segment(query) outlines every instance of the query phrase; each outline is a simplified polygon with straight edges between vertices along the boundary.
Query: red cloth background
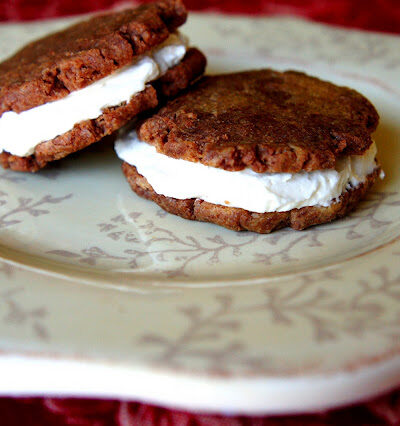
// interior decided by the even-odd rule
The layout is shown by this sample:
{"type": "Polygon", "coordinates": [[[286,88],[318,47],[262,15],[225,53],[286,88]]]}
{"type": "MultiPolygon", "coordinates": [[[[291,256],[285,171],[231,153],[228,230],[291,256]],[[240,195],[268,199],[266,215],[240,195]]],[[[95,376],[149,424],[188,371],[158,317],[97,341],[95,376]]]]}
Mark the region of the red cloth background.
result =
{"type": "MultiPolygon", "coordinates": [[[[189,10],[253,14],[292,14],[323,22],[344,26],[385,32],[400,33],[400,0],[395,0],[184,0],[189,10]]],[[[71,0],[2,0],[0,4],[0,21],[10,20],[14,21],[47,18],[84,13],[96,10],[106,9],[115,5],[129,2],[125,0],[87,0],[83,1],[71,0]]]]}
{"type": "Polygon", "coordinates": [[[319,414],[299,416],[269,417],[226,417],[218,415],[202,415],[167,409],[133,402],[129,402],[74,399],[56,399],[44,398],[24,399],[0,398],[0,425],[5,426],[64,426],[68,425],[91,426],[305,426],[324,426],[333,425],[342,426],[365,425],[400,425],[400,392],[394,392],[389,395],[361,405],[319,414]]]}
{"type": "MultiPolygon", "coordinates": [[[[108,401],[76,399],[24,398],[0,398],[0,426],[62,426],[66,425],[93,426],[268,426],[279,425],[292,426],[309,425],[313,426],[334,425],[376,425],[381,424],[400,425],[400,391],[398,390],[369,402],[351,407],[313,415],[302,416],[266,417],[226,417],[215,415],[199,415],[166,409],[133,402],[108,401]]],[[[400,33],[400,0],[185,0],[189,9],[220,12],[255,14],[292,14],[323,22],[344,26],[385,32],[400,33]]],[[[127,2],[118,0],[88,0],[84,1],[70,0],[3,0],[0,4],[0,21],[14,21],[38,19],[77,14],[104,9],[127,2]]]]}

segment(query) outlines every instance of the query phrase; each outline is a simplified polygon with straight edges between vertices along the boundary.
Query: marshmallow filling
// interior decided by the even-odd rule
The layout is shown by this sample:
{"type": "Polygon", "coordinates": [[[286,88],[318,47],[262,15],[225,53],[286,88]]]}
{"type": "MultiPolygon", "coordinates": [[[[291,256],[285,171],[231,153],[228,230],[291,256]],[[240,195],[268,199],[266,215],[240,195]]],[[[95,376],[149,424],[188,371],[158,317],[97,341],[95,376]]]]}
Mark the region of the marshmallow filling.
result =
{"type": "Polygon", "coordinates": [[[295,173],[257,173],[248,168],[240,171],[229,171],[204,165],[200,163],[172,158],[157,152],[155,147],[139,140],[136,132],[132,131],[119,138],[114,147],[119,158],[131,165],[136,167],[138,173],[145,177],[156,193],[178,199],[189,199],[194,198],[220,205],[239,208],[258,213],[287,211],[308,206],[328,206],[338,200],[341,194],[365,181],[368,175],[372,173],[378,166],[375,159],[377,149],[374,141],[364,154],[344,157],[337,162],[336,169],[329,169],[295,173]]]}

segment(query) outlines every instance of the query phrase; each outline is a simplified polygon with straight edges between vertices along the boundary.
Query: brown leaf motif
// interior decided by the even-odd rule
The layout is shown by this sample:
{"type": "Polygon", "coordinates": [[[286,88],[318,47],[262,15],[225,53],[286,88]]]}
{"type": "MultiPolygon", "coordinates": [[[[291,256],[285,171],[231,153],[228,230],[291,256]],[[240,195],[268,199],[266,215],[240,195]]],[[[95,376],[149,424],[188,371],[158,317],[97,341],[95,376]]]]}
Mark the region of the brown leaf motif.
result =
{"type": "Polygon", "coordinates": [[[29,327],[38,338],[42,340],[48,340],[50,336],[46,326],[45,320],[48,314],[45,307],[29,308],[29,309],[25,307],[23,302],[18,299],[24,293],[24,289],[21,287],[13,287],[15,288],[5,290],[0,293],[1,320],[6,325],[14,327],[29,327]]]}
{"type": "Polygon", "coordinates": [[[31,217],[36,217],[47,214],[51,211],[43,207],[49,204],[57,204],[71,198],[73,194],[69,194],[65,196],[58,197],[54,197],[51,195],[47,195],[43,196],[36,201],[32,198],[22,197],[18,197],[16,206],[11,202],[9,201],[8,194],[0,190],[0,206],[7,211],[0,215],[0,229],[8,227],[20,223],[25,219],[20,218],[23,214],[33,216],[31,217]]]}
{"type": "MultiPolygon", "coordinates": [[[[142,261],[149,257],[153,257],[159,262],[160,266],[157,270],[169,277],[183,276],[188,275],[187,268],[201,259],[210,264],[218,263],[222,252],[227,251],[238,257],[241,253],[241,249],[252,244],[258,237],[253,234],[248,234],[244,240],[237,243],[228,242],[221,236],[206,237],[204,241],[192,235],[181,235],[165,227],[161,226],[161,222],[145,219],[141,212],[131,212],[128,219],[136,225],[132,227],[122,215],[112,217],[109,222],[98,223],[99,230],[112,240],[133,245],[133,248],[126,248],[123,253],[129,260],[129,266],[134,269],[140,267],[142,261]],[[139,230],[147,238],[144,242],[133,230],[139,230]],[[172,269],[171,265],[178,265],[172,269]]],[[[156,214],[161,221],[165,216],[158,210],[156,214]]]]}
{"type": "Polygon", "coordinates": [[[117,244],[107,244],[107,250],[98,245],[71,251],[63,248],[47,252],[54,255],[79,259],[79,262],[96,265],[107,259],[118,261],[119,265],[134,270],[150,266],[153,273],[164,275],[168,278],[189,277],[202,265],[203,270],[223,266],[227,258],[232,262],[244,262],[248,265],[255,263],[272,266],[291,262],[295,264],[319,254],[322,248],[332,244],[332,236],[343,241],[353,242],[361,247],[363,238],[370,240],[372,235],[377,237],[396,220],[394,216],[388,215],[389,208],[395,209],[399,204],[396,193],[372,192],[356,211],[344,219],[328,224],[311,228],[302,232],[297,232],[290,229],[281,230],[269,235],[222,231],[203,232],[183,233],[178,226],[171,226],[167,219],[170,215],[159,215],[160,209],[155,210],[154,218],[139,211],[133,211],[126,215],[119,214],[97,224],[100,235],[117,244]]]}
{"type": "Polygon", "coordinates": [[[207,371],[217,374],[226,374],[241,366],[247,374],[273,373],[278,360],[268,353],[268,344],[266,340],[264,353],[254,353],[249,344],[245,342],[242,330],[245,324],[251,323],[254,316],[260,320],[262,313],[266,332],[276,323],[288,329],[296,329],[300,323],[304,342],[322,345],[348,337],[362,338],[372,334],[377,334],[398,347],[400,319],[400,274],[391,277],[388,268],[384,267],[374,271],[367,279],[362,279],[357,282],[355,291],[348,297],[335,290],[327,284],[341,279],[339,270],[332,270],[297,276],[294,284],[272,282],[263,286],[260,294],[251,303],[245,303],[228,293],[216,295],[212,308],[203,304],[197,304],[177,307],[177,311],[183,318],[180,324],[185,324],[184,328],[173,337],[151,333],[143,335],[139,340],[140,344],[153,346],[159,354],[151,361],[177,369],[185,369],[185,361],[192,359],[202,360],[206,366],[207,371]],[[386,306],[389,301],[396,304],[393,315],[386,315],[386,306]]]}
{"type": "Polygon", "coordinates": [[[178,308],[180,313],[184,316],[186,327],[174,340],[155,334],[145,334],[140,339],[140,343],[160,348],[160,354],[152,362],[165,365],[178,369],[182,367],[180,361],[185,357],[202,359],[207,361],[209,371],[214,374],[223,375],[230,373],[226,367],[240,366],[250,373],[256,371],[266,371],[269,366],[269,357],[246,353],[246,346],[236,338],[236,332],[240,330],[241,322],[230,317],[238,313],[233,306],[232,296],[223,294],[216,296],[217,307],[208,313],[203,305],[195,305],[178,308]],[[229,339],[224,338],[226,334],[230,335],[229,339]],[[211,347],[210,342],[214,343],[211,347]]]}
{"type": "MultiPolygon", "coordinates": [[[[339,62],[343,64],[348,59],[352,65],[366,66],[370,63],[379,64],[379,67],[388,70],[396,70],[400,68],[400,55],[385,37],[380,37],[374,34],[352,32],[326,26],[322,28],[318,25],[314,25],[290,18],[281,20],[270,19],[253,21],[250,25],[236,25],[228,20],[223,20],[215,22],[212,29],[216,34],[217,40],[229,40],[236,44],[239,39],[242,45],[250,46],[250,51],[254,50],[258,57],[271,58],[286,58],[294,62],[299,58],[299,52],[304,52],[300,59],[304,59],[321,62],[331,66],[339,62]],[[258,39],[254,37],[254,32],[265,34],[265,37],[258,39]]],[[[218,52],[214,45],[209,45],[206,50],[218,52]]],[[[226,53],[226,49],[222,49],[222,54],[226,53]]]]}
{"type": "Polygon", "coordinates": [[[115,256],[111,255],[105,251],[95,246],[94,246],[84,249],[79,252],[74,252],[66,250],[50,250],[45,253],[63,257],[68,258],[77,258],[79,262],[88,264],[93,266],[97,264],[99,260],[104,259],[126,259],[123,257],[115,256]]]}
{"type": "Polygon", "coordinates": [[[400,205],[400,201],[395,200],[398,193],[392,192],[371,192],[365,200],[361,202],[356,211],[341,221],[311,228],[301,233],[294,232],[291,230],[282,230],[272,235],[265,237],[265,243],[273,247],[277,247],[277,250],[267,250],[263,253],[257,252],[254,254],[256,263],[272,264],[275,260],[281,262],[289,262],[299,260],[299,257],[294,254],[295,249],[303,247],[316,248],[324,246],[323,238],[332,234],[337,234],[340,232],[344,238],[350,241],[364,238],[365,234],[365,225],[372,231],[386,227],[391,225],[394,221],[381,219],[380,215],[385,207],[395,207],[400,205]]]}

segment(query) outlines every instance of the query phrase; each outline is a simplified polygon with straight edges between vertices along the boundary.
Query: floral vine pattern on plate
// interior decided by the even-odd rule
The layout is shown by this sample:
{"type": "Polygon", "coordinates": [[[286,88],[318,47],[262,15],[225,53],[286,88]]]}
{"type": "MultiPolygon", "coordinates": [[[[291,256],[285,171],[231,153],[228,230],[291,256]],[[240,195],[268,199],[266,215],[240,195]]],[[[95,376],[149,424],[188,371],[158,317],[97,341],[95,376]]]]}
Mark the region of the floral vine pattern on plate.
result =
{"type": "Polygon", "coordinates": [[[51,195],[45,195],[37,200],[27,197],[18,197],[16,205],[9,201],[8,194],[0,189],[0,208],[6,211],[0,215],[0,229],[8,227],[22,222],[21,214],[26,214],[33,217],[36,217],[50,213],[50,211],[44,207],[50,204],[57,204],[71,198],[72,194],[59,197],[54,197],[51,195]]]}
{"type": "Polygon", "coordinates": [[[176,308],[185,317],[187,326],[175,339],[170,339],[165,336],[151,333],[142,336],[139,343],[147,345],[157,346],[162,349],[160,355],[153,360],[154,363],[177,369],[181,368],[180,361],[182,357],[190,357],[207,360],[209,371],[218,374],[227,374],[226,367],[234,365],[241,366],[250,372],[255,371],[267,371],[270,363],[268,356],[255,356],[246,353],[246,345],[235,337],[223,344],[219,344],[224,334],[238,331],[241,326],[240,320],[231,317],[240,314],[254,312],[258,309],[263,309],[263,305],[238,308],[234,307],[234,301],[231,295],[223,294],[216,296],[217,308],[210,312],[206,312],[203,305],[193,305],[176,308]],[[211,342],[218,343],[212,349],[196,348],[197,343],[211,342]]]}
{"type": "MultiPolygon", "coordinates": [[[[16,183],[26,182],[28,178],[25,173],[17,172],[10,170],[2,170],[0,173],[0,181],[16,183]]],[[[37,178],[42,178],[50,180],[56,180],[60,174],[60,170],[63,166],[56,162],[58,164],[52,164],[38,173],[34,176],[37,178]]]]}
{"type": "MultiPolygon", "coordinates": [[[[203,241],[191,235],[178,236],[174,231],[162,226],[154,220],[145,219],[142,212],[131,212],[129,216],[129,221],[122,215],[113,216],[109,221],[98,224],[100,233],[105,233],[107,238],[126,244],[135,248],[124,248],[122,255],[111,254],[98,247],[92,247],[76,252],[68,250],[53,250],[46,253],[69,258],[76,258],[80,261],[94,266],[100,259],[111,259],[124,260],[129,268],[134,269],[139,268],[144,259],[154,255],[159,263],[167,266],[163,268],[156,268],[154,272],[160,272],[171,278],[181,276],[188,276],[187,267],[202,258],[209,264],[219,263],[222,252],[227,252],[237,257],[242,254],[242,249],[256,241],[259,236],[254,234],[239,234],[240,242],[228,242],[221,236],[216,234],[207,238],[203,241]],[[146,237],[145,242],[137,236],[137,229],[146,237]],[[131,221],[135,224],[134,228],[130,227],[131,221]]],[[[158,211],[156,215],[162,219],[166,216],[165,211],[158,211]]]]}
{"type": "MultiPolygon", "coordinates": [[[[259,236],[252,234],[236,234],[245,236],[238,242],[229,242],[220,235],[216,234],[212,236],[206,237],[202,240],[191,235],[181,236],[171,230],[158,225],[153,220],[148,220],[143,224],[136,225],[150,238],[145,242],[146,249],[125,249],[125,253],[134,256],[130,263],[133,268],[137,267],[142,257],[155,256],[160,263],[178,263],[174,269],[169,267],[157,270],[172,278],[180,276],[187,276],[186,268],[197,261],[201,258],[205,259],[208,264],[215,264],[220,262],[220,257],[223,252],[227,252],[238,258],[242,253],[242,249],[250,245],[256,241],[259,236]]],[[[131,217],[134,220],[140,219],[141,214],[134,213],[131,217]]]]}
{"type": "MultiPolygon", "coordinates": [[[[367,279],[357,280],[357,290],[354,294],[341,297],[328,286],[320,286],[318,276],[306,275],[301,276],[303,281],[299,286],[287,293],[281,286],[270,286],[264,290],[267,299],[266,305],[272,316],[273,321],[290,326],[296,323],[296,319],[300,318],[308,323],[313,331],[313,337],[316,342],[323,342],[329,340],[335,340],[346,334],[358,337],[371,332],[380,330],[386,336],[392,339],[394,333],[400,324],[400,274],[390,277],[388,268],[384,267],[374,271],[367,279]],[[383,304],[378,302],[379,298],[384,298],[397,304],[397,313],[390,320],[383,318],[384,308],[383,304]],[[315,285],[315,291],[309,293],[309,288],[315,285]],[[304,298],[305,293],[309,295],[304,298]]],[[[340,273],[333,271],[328,271],[326,277],[335,280],[340,279],[340,273]]],[[[400,339],[400,332],[398,332],[396,337],[400,339]]]]}
{"type": "MultiPolygon", "coordinates": [[[[388,48],[388,38],[371,33],[359,33],[355,31],[344,31],[340,29],[311,23],[295,18],[273,18],[252,20],[251,25],[239,25],[235,22],[214,18],[212,28],[216,36],[216,40],[239,40],[242,45],[248,46],[262,56],[274,56],[278,58],[284,55],[301,59],[305,56],[330,65],[343,63],[351,57],[351,63],[365,66],[371,63],[379,63],[379,66],[386,70],[395,71],[400,67],[400,54],[388,48]],[[262,38],[258,39],[254,37],[254,31],[265,34],[262,38]],[[299,56],[299,52],[306,52],[306,55],[299,56]],[[326,49],[327,45],[335,48],[326,49]],[[285,27],[285,31],[280,30],[285,27]]],[[[393,45],[397,42],[393,40],[393,45]]]]}
{"type": "Polygon", "coordinates": [[[379,215],[387,208],[400,206],[400,202],[396,198],[397,192],[372,192],[359,206],[357,210],[348,217],[338,222],[312,228],[302,232],[296,232],[292,230],[281,230],[269,235],[262,235],[251,233],[231,232],[225,236],[217,233],[200,234],[196,233],[190,234],[180,233],[166,225],[164,219],[170,215],[159,208],[154,219],[137,210],[124,215],[120,214],[112,217],[108,220],[97,224],[98,232],[118,244],[115,251],[97,246],[92,246],[76,251],[60,249],[46,252],[53,255],[69,258],[91,265],[97,265],[105,260],[117,261],[129,269],[136,270],[145,266],[150,262],[154,262],[153,271],[164,275],[168,278],[185,277],[190,275],[190,268],[200,262],[205,265],[223,264],[223,256],[230,255],[239,259],[246,252],[248,263],[261,263],[265,265],[295,261],[299,261],[299,250],[307,248],[313,251],[325,245],[324,237],[328,237],[332,233],[340,233],[340,237],[350,241],[361,239],[365,236],[366,227],[371,231],[381,230],[392,224],[392,220],[384,219],[379,215]]]}
{"type": "MultiPolygon", "coordinates": [[[[266,331],[269,323],[275,323],[288,328],[295,327],[300,323],[305,325],[315,343],[322,344],[350,336],[359,338],[370,333],[378,333],[395,346],[399,347],[400,335],[400,274],[391,277],[386,267],[376,270],[370,278],[357,281],[357,290],[349,297],[340,296],[328,285],[320,286],[322,279],[326,284],[340,279],[340,269],[333,269],[317,274],[305,274],[297,276],[295,285],[277,285],[273,283],[263,286],[259,297],[251,303],[245,303],[229,294],[216,294],[212,309],[200,303],[187,306],[177,306],[177,312],[185,318],[185,328],[174,337],[151,333],[142,335],[138,342],[142,345],[150,345],[156,348],[158,355],[152,359],[152,363],[165,365],[175,369],[185,369],[184,360],[195,358],[203,361],[209,373],[228,374],[231,368],[242,367],[244,372],[250,374],[275,373],[278,360],[268,352],[268,343],[264,345],[268,353],[257,355],[250,353],[248,346],[242,339],[244,334],[240,330],[251,317],[260,313],[265,314],[266,331]],[[385,308],[384,303],[391,300],[397,304],[396,313],[390,318],[385,318],[385,308]]],[[[303,327],[301,332],[307,335],[303,327]]]]}
{"type": "Polygon", "coordinates": [[[363,238],[365,236],[359,231],[360,225],[368,225],[369,229],[373,230],[383,228],[392,224],[392,221],[380,219],[379,214],[381,206],[393,207],[400,206],[400,201],[395,200],[396,192],[370,192],[366,200],[362,201],[355,211],[349,216],[342,219],[341,223],[335,222],[322,226],[313,227],[301,233],[294,233],[290,230],[282,230],[273,234],[268,236],[264,241],[271,246],[277,246],[276,250],[260,253],[255,253],[255,263],[271,264],[273,259],[277,259],[281,262],[287,262],[299,259],[291,253],[296,246],[320,247],[324,245],[320,238],[330,233],[345,232],[344,238],[348,240],[354,240],[363,238]]]}
{"type": "Polygon", "coordinates": [[[10,170],[4,170],[0,172],[0,181],[10,182],[15,183],[23,182],[26,181],[26,176],[24,176],[20,173],[11,172],[10,170]]]}
{"type": "Polygon", "coordinates": [[[46,307],[26,308],[23,303],[19,301],[18,296],[25,292],[24,288],[20,287],[13,287],[11,288],[0,291],[1,321],[8,326],[19,327],[27,326],[27,327],[31,328],[35,336],[42,340],[49,340],[49,334],[45,322],[47,314],[46,307]]]}
{"type": "MultiPolygon", "coordinates": [[[[33,332],[35,336],[42,340],[48,340],[50,336],[46,326],[47,309],[44,306],[36,307],[32,309],[25,306],[27,302],[23,302],[18,298],[24,294],[25,290],[22,286],[14,287],[16,286],[4,287],[2,285],[0,291],[0,321],[7,326],[18,327],[29,327],[33,332]]],[[[13,277],[16,271],[16,267],[5,262],[0,262],[0,274],[4,276],[7,279],[2,281],[4,283],[8,282],[8,279],[13,277]]]]}
{"type": "Polygon", "coordinates": [[[83,249],[78,253],[67,250],[54,250],[48,251],[46,253],[61,256],[67,258],[76,258],[79,262],[88,264],[89,265],[96,265],[100,260],[105,259],[116,259],[120,260],[122,259],[126,259],[126,257],[115,256],[111,255],[105,251],[100,248],[95,246],[92,246],[86,249],[83,249]]]}

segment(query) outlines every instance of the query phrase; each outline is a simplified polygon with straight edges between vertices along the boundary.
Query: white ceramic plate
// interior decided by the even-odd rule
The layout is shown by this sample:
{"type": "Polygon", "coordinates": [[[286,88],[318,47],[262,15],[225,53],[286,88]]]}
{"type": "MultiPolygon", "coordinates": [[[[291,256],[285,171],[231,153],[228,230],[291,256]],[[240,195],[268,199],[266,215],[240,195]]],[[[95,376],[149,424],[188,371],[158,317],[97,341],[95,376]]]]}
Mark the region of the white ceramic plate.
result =
{"type": "MultiPolygon", "coordinates": [[[[109,142],[71,157],[33,176],[0,170],[0,274],[0,393],[7,394],[85,395],[137,399],[186,409],[251,414],[311,411],[358,401],[400,384],[400,38],[337,29],[287,18],[253,19],[193,14],[184,30],[209,57],[209,73],[261,67],[296,68],[361,91],[373,101],[381,114],[381,123],[375,135],[386,177],[349,218],[302,232],[283,230],[270,235],[232,232],[210,224],[190,222],[165,213],[154,204],[137,197],[128,187],[109,142]]],[[[0,52],[3,57],[27,40],[65,24],[65,20],[56,22],[24,25],[4,25],[0,27],[0,52]]]]}

